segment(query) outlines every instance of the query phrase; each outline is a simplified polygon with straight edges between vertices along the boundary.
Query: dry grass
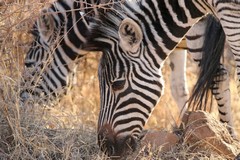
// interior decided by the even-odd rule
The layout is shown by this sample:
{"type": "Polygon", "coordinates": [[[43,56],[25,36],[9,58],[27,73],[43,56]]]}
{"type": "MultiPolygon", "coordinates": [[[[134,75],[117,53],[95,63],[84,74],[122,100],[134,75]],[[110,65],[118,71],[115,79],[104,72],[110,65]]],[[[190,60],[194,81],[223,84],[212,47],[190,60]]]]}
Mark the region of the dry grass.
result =
{"type": "MultiPolygon", "coordinates": [[[[19,84],[23,67],[23,61],[31,38],[27,32],[36,18],[41,8],[49,2],[42,0],[37,1],[17,0],[0,0],[0,97],[0,159],[107,159],[100,152],[96,143],[96,130],[99,107],[99,95],[97,73],[98,60],[100,55],[92,53],[82,59],[78,72],[78,82],[71,93],[63,98],[61,103],[52,108],[42,107],[22,108],[18,105],[19,99],[18,95],[19,91],[19,84]]],[[[164,67],[164,73],[166,80],[166,86],[165,93],[148,122],[146,128],[156,128],[154,129],[165,128],[170,129],[176,124],[178,117],[178,109],[170,94],[169,83],[169,67],[164,67]]],[[[156,159],[160,156],[163,159],[210,159],[223,158],[206,151],[197,153],[190,153],[189,146],[183,145],[174,147],[172,151],[165,153],[160,153],[159,150],[144,152],[139,152],[137,159],[156,159]]],[[[235,84],[231,82],[233,109],[235,126],[240,126],[240,108],[237,108],[238,100],[235,84]]],[[[192,65],[189,60],[188,69],[188,76],[189,84],[193,84],[194,80],[197,77],[191,73],[192,69],[192,65]]],[[[239,133],[240,128],[236,128],[239,133]]]]}

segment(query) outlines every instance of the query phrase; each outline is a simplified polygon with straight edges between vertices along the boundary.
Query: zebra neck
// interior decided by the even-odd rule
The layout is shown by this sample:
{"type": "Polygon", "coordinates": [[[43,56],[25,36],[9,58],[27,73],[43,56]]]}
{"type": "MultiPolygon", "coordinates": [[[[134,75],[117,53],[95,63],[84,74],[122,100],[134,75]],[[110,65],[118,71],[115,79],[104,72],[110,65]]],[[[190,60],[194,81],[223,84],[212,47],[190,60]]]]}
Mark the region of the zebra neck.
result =
{"type": "Polygon", "coordinates": [[[124,8],[127,12],[128,16],[135,20],[141,27],[143,32],[144,38],[144,43],[148,46],[149,54],[153,54],[154,58],[159,65],[159,68],[163,62],[182,39],[191,27],[201,19],[205,15],[212,11],[206,2],[207,1],[199,0],[147,0],[143,0],[139,3],[133,4],[135,2],[129,2],[125,4],[124,8]]]}
{"type": "Polygon", "coordinates": [[[55,2],[54,2],[50,8],[49,7],[49,12],[51,12],[53,16],[55,24],[55,27],[58,32],[60,43],[65,43],[61,45],[65,45],[71,48],[72,56],[74,56],[70,59],[73,59],[78,58],[79,54],[82,54],[81,49],[81,45],[86,42],[86,36],[89,30],[89,25],[87,19],[84,14],[88,11],[90,15],[90,10],[84,10],[84,5],[83,7],[82,1],[76,0],[59,0],[55,2]]]}

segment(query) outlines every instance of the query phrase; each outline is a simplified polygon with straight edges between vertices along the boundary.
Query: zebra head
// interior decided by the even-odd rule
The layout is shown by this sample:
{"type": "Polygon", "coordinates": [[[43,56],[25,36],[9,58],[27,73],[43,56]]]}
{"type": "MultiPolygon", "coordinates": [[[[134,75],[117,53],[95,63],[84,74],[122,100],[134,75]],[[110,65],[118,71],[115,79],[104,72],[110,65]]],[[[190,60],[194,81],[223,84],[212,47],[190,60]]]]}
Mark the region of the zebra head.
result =
{"type": "Polygon", "coordinates": [[[23,102],[32,98],[35,100],[42,100],[44,104],[47,101],[51,102],[56,100],[56,98],[66,93],[75,81],[75,75],[78,59],[86,53],[81,51],[81,46],[85,41],[85,35],[88,31],[88,25],[84,18],[83,21],[83,14],[80,8],[80,1],[73,0],[71,1],[56,1],[48,8],[42,10],[38,18],[33,27],[32,32],[34,39],[28,52],[25,59],[25,68],[23,80],[24,86],[21,92],[20,96],[23,102]]]}
{"type": "Polygon", "coordinates": [[[52,58],[54,47],[54,46],[58,46],[55,44],[57,43],[56,38],[58,33],[58,29],[55,24],[53,15],[46,9],[43,9],[40,14],[38,18],[35,22],[32,29],[31,29],[30,33],[32,33],[34,39],[26,55],[24,63],[25,63],[25,68],[23,76],[23,82],[22,82],[24,86],[22,91],[21,92],[20,96],[22,100],[23,101],[27,100],[32,96],[41,96],[37,94],[41,93],[39,92],[35,92],[35,90],[39,89],[37,84],[41,83],[42,79],[40,75],[44,72],[44,68],[48,66],[50,63],[53,57],[52,58]]]}
{"type": "Polygon", "coordinates": [[[25,59],[25,65],[27,68],[42,65],[47,62],[47,61],[49,57],[52,52],[51,45],[52,47],[54,42],[55,44],[55,38],[57,35],[58,28],[56,28],[53,15],[46,9],[43,9],[40,14],[40,15],[37,20],[36,20],[30,33],[32,33],[34,40],[32,43],[28,52],[25,59]]]}
{"type": "Polygon", "coordinates": [[[102,150],[110,156],[123,156],[126,152],[133,151],[137,148],[139,139],[144,126],[150,115],[154,107],[158,101],[162,93],[163,87],[163,83],[159,66],[155,66],[152,60],[152,56],[150,50],[144,41],[144,34],[140,25],[130,18],[122,17],[121,15],[111,14],[111,10],[107,15],[100,16],[100,20],[91,26],[91,33],[85,47],[90,50],[102,51],[103,52],[98,71],[100,90],[101,105],[98,123],[98,141],[102,150]]]}

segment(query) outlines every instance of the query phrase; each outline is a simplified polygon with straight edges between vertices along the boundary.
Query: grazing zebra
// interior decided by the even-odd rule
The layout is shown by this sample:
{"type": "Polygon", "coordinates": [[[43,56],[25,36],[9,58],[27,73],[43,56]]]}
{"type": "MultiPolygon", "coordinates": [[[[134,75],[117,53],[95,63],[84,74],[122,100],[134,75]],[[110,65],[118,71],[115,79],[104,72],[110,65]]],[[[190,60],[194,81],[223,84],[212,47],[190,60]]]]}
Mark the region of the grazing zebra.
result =
{"type": "MultiPolygon", "coordinates": [[[[76,83],[76,72],[78,64],[80,58],[85,55],[85,52],[80,49],[82,44],[86,42],[85,38],[88,31],[89,19],[89,15],[94,15],[91,9],[86,10],[87,4],[91,3],[76,1],[71,1],[57,0],[50,7],[42,10],[38,19],[34,25],[31,32],[35,39],[31,45],[25,59],[25,68],[23,84],[23,88],[21,92],[21,96],[22,102],[33,100],[39,103],[51,104],[64,95],[71,89],[72,85],[76,83]],[[71,39],[74,40],[72,45],[71,39]]],[[[173,64],[178,67],[179,70],[173,70],[172,78],[172,84],[177,84],[176,87],[172,85],[172,93],[180,109],[184,106],[188,98],[188,94],[185,77],[185,71],[184,67],[186,62],[184,61],[178,62],[179,58],[184,58],[185,50],[179,49],[181,50],[173,51],[171,58],[173,64]],[[181,91],[177,88],[182,88],[185,89],[181,91]]]]}
{"type": "Polygon", "coordinates": [[[68,0],[58,0],[49,7],[42,10],[40,16],[33,26],[32,32],[34,39],[28,52],[25,59],[25,69],[23,79],[23,86],[20,96],[24,104],[30,100],[39,100],[39,103],[55,102],[56,98],[67,93],[67,92],[75,81],[75,75],[79,59],[86,53],[81,50],[81,45],[86,42],[86,37],[88,30],[89,20],[90,15],[95,14],[93,10],[87,9],[90,7],[86,1],[68,0]]]}
{"type": "MultiPolygon", "coordinates": [[[[200,108],[202,108],[198,106],[204,104],[202,95],[210,88],[215,89],[217,82],[223,80],[225,74],[220,63],[220,59],[223,49],[225,38],[224,30],[238,66],[239,66],[238,56],[239,44],[239,27],[233,27],[240,23],[239,17],[240,1],[200,0],[145,0],[133,1],[125,1],[123,5],[115,4],[111,10],[102,12],[99,10],[99,16],[96,21],[91,24],[91,33],[88,37],[87,43],[83,45],[83,49],[89,50],[102,51],[103,53],[99,67],[99,77],[101,100],[101,105],[98,126],[98,141],[101,148],[104,151],[110,156],[121,156],[129,150],[135,150],[139,136],[154,107],[157,103],[163,93],[164,83],[162,78],[161,69],[166,59],[171,52],[182,39],[192,26],[209,13],[213,13],[219,18],[221,25],[213,18],[209,18],[206,30],[203,51],[208,54],[203,54],[201,62],[200,78],[193,92],[194,97],[190,98],[190,104],[200,108]]],[[[239,67],[237,67],[238,74],[240,72],[239,67]]]]}
{"type": "MultiPolygon", "coordinates": [[[[55,100],[60,95],[65,95],[74,82],[75,75],[78,61],[85,53],[81,48],[82,44],[86,42],[86,36],[88,36],[89,28],[89,24],[94,20],[90,18],[94,15],[93,10],[85,10],[81,8],[86,7],[86,3],[78,1],[68,1],[60,0],[55,2],[47,9],[43,9],[41,15],[35,24],[32,30],[32,34],[35,36],[35,40],[32,45],[26,57],[25,63],[26,67],[26,74],[24,81],[27,88],[22,90],[21,96],[23,101],[28,100],[32,96],[43,101],[47,100],[51,102],[55,100]]],[[[173,66],[178,69],[183,69],[180,73],[179,70],[173,69],[172,80],[173,95],[177,100],[180,109],[181,111],[188,97],[184,78],[184,69],[183,67],[185,62],[185,51],[179,49],[171,54],[170,57],[173,66]]],[[[216,87],[214,92],[219,106],[222,106],[220,112],[220,119],[232,126],[230,111],[224,111],[230,109],[228,101],[230,95],[226,96],[230,90],[226,90],[227,85],[223,85],[226,88],[216,87]]],[[[205,27],[199,23],[195,25],[195,31],[188,33],[187,40],[188,47],[195,58],[196,62],[201,59],[201,47],[196,48],[195,45],[203,42],[202,35],[205,27]],[[197,29],[198,35],[194,35],[197,29]]],[[[229,81],[218,81],[220,87],[221,83],[225,83],[229,81]]]]}
{"type": "MultiPolygon", "coordinates": [[[[94,15],[93,10],[87,9],[91,5],[87,2],[75,1],[68,1],[60,0],[55,2],[47,9],[43,9],[32,30],[32,34],[34,35],[35,39],[27,54],[25,61],[25,67],[26,65],[24,80],[23,82],[24,86],[21,93],[21,97],[23,102],[33,99],[39,103],[55,102],[57,98],[61,98],[61,95],[67,94],[67,91],[71,89],[72,84],[76,83],[75,77],[78,61],[85,53],[80,49],[82,44],[86,42],[85,38],[88,31],[89,17],[90,16],[94,15]],[[83,18],[83,10],[85,14],[83,18]]],[[[186,84],[185,66],[186,60],[186,51],[182,49],[188,48],[184,45],[179,45],[177,50],[174,51],[170,56],[171,63],[172,69],[171,84],[172,94],[178,105],[180,111],[184,114],[185,109],[182,109],[188,98],[188,92],[186,84]]],[[[204,22],[202,23],[198,23],[195,27],[199,34],[195,40],[189,39],[188,46],[194,48],[196,44],[202,43],[203,40],[200,31],[204,30],[204,22]]],[[[225,95],[225,90],[217,88],[217,92],[220,98],[216,98],[219,105],[223,105],[223,108],[229,108],[228,103],[224,103],[221,101],[230,99],[228,96],[223,97],[225,95]]],[[[201,57],[201,48],[189,50],[195,57],[198,62],[201,57]]],[[[224,116],[219,118],[225,121],[229,119],[224,116]]]]}

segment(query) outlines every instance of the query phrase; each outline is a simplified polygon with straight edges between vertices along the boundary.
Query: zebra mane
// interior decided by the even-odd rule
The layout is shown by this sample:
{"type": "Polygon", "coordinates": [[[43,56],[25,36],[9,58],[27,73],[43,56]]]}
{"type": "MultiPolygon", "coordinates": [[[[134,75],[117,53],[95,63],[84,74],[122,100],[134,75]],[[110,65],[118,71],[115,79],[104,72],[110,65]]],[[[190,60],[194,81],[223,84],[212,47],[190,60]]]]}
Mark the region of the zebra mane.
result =
{"type": "MultiPolygon", "coordinates": [[[[99,9],[98,16],[95,17],[93,22],[90,23],[90,32],[87,38],[87,43],[83,45],[83,49],[85,50],[96,51],[102,51],[106,49],[109,49],[109,43],[104,43],[103,39],[108,40],[110,39],[114,41],[118,41],[119,37],[118,32],[120,24],[124,18],[129,17],[124,9],[122,2],[117,2],[108,9],[107,10],[101,9],[99,9]]],[[[134,0],[133,1],[131,0],[132,1],[127,1],[123,2],[125,3],[124,5],[131,3],[138,2],[134,0]]]]}

